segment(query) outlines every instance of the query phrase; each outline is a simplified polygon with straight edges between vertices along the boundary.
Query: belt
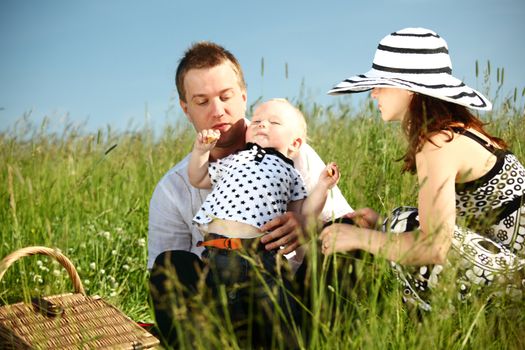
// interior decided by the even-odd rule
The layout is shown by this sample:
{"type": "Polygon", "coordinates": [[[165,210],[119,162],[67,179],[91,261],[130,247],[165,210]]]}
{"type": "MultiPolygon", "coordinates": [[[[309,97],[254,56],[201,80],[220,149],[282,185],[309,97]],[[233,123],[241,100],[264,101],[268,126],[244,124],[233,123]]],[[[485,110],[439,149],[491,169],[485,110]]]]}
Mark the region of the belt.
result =
{"type": "Polygon", "coordinates": [[[264,245],[260,242],[258,238],[250,239],[233,238],[229,238],[224,236],[212,233],[205,235],[208,239],[204,241],[200,241],[197,243],[197,247],[206,247],[219,249],[226,250],[239,250],[243,248],[257,250],[264,249],[264,245]]]}

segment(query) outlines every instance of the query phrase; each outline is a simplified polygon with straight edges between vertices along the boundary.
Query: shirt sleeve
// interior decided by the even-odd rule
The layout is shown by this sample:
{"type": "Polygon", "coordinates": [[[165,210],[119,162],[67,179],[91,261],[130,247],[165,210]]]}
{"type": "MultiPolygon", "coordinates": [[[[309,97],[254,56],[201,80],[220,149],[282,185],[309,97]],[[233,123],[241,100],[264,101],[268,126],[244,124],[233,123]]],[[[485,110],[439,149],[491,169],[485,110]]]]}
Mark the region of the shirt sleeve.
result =
{"type": "Polygon", "coordinates": [[[307,193],[306,189],[305,184],[301,176],[301,175],[296,169],[292,168],[292,185],[290,191],[290,200],[295,201],[303,199],[307,197],[307,193]]]}
{"type": "Polygon", "coordinates": [[[219,181],[222,172],[221,171],[221,161],[219,160],[215,162],[210,162],[208,168],[208,172],[212,186],[215,187],[219,181]]]}
{"type": "Polygon", "coordinates": [[[166,181],[161,181],[155,189],[150,202],[149,214],[148,241],[148,268],[151,268],[157,256],[163,252],[171,250],[183,250],[190,251],[192,246],[192,234],[186,216],[191,214],[181,211],[179,204],[185,201],[175,201],[175,198],[185,198],[184,194],[177,194],[174,192],[180,192],[183,188],[176,188],[172,186],[166,181]]]}
{"type": "MultiPolygon", "coordinates": [[[[298,155],[294,160],[295,167],[300,173],[303,178],[306,185],[307,192],[310,193],[315,186],[321,173],[325,167],[325,164],[313,148],[307,144],[303,144],[298,155]]],[[[335,186],[329,194],[326,202],[321,214],[321,219],[324,221],[329,221],[335,218],[337,218],[354,211],[343,196],[338,186],[335,186]]]]}

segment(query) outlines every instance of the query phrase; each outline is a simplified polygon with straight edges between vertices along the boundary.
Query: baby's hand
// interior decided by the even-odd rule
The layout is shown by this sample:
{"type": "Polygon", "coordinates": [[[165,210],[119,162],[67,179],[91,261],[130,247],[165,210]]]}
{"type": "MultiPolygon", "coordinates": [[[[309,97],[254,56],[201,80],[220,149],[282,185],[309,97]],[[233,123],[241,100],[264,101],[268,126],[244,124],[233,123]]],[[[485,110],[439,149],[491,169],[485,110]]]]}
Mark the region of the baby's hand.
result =
{"type": "Polygon", "coordinates": [[[340,178],[340,173],[336,163],[332,162],[330,163],[329,163],[321,173],[319,180],[321,183],[325,184],[328,189],[330,189],[334,187],[338,182],[340,178]]]}
{"type": "Polygon", "coordinates": [[[199,149],[199,150],[208,151],[214,148],[216,144],[220,137],[220,131],[211,129],[205,129],[198,133],[195,144],[195,147],[199,149]]]}

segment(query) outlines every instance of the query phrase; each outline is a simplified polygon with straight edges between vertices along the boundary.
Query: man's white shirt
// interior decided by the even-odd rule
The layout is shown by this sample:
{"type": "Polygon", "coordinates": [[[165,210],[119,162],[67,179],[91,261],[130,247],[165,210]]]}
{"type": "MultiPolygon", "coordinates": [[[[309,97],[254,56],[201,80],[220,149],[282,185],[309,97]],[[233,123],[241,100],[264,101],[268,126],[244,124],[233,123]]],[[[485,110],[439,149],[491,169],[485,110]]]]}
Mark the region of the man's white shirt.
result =
{"type": "MultiPolygon", "coordinates": [[[[190,185],[188,177],[188,165],[190,156],[188,155],[166,173],[156,186],[150,202],[149,215],[148,260],[147,267],[151,268],[157,256],[165,251],[176,250],[183,250],[191,252],[200,257],[205,248],[196,246],[197,242],[202,241],[203,237],[196,225],[192,223],[192,219],[199,210],[206,197],[212,191],[208,189],[198,189],[190,185]]],[[[321,173],[325,167],[324,163],[313,149],[308,144],[302,144],[299,154],[294,160],[294,165],[303,178],[308,192],[309,194],[317,182],[321,173]]],[[[334,187],[328,197],[321,215],[322,221],[328,221],[353,211],[342,195],[338,187],[334,187]]],[[[293,269],[300,264],[303,258],[302,254],[298,254],[290,261],[293,269]]]]}

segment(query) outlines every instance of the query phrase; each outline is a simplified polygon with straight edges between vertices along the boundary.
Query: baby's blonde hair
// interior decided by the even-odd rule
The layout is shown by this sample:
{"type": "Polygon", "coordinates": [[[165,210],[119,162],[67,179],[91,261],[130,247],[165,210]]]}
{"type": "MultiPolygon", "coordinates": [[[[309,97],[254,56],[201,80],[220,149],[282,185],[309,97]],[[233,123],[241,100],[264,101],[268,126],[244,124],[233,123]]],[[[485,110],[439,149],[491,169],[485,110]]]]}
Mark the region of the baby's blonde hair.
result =
{"type": "Polygon", "coordinates": [[[273,98],[269,100],[266,102],[271,102],[271,101],[283,103],[290,107],[294,112],[294,114],[296,118],[298,129],[298,135],[305,143],[307,139],[307,127],[306,120],[302,112],[285,98],[273,98]]]}

